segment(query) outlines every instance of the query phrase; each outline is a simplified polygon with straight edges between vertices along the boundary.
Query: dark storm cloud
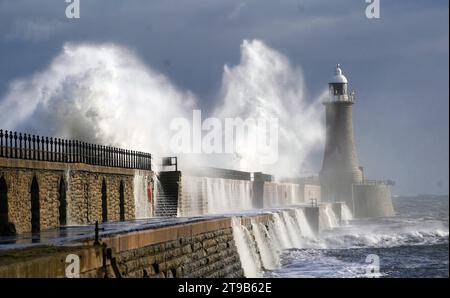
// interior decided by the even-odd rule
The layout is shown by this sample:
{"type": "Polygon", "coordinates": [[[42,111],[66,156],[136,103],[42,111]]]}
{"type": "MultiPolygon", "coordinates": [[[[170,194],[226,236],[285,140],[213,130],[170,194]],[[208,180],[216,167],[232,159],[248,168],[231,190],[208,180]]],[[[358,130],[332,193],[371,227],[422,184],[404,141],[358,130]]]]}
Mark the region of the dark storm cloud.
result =
{"type": "MultiPolygon", "coordinates": [[[[361,162],[369,176],[397,180],[396,193],[436,192],[448,193],[448,95],[448,1],[408,1],[381,1],[381,20],[368,20],[364,13],[366,5],[365,0],[331,1],[300,0],[296,1],[217,1],[197,0],[173,1],[115,0],[81,0],[81,20],[67,20],[64,15],[65,5],[64,0],[16,1],[2,0],[0,4],[0,96],[5,94],[12,80],[32,74],[46,67],[65,42],[114,42],[134,50],[145,62],[166,75],[179,87],[194,92],[199,98],[204,109],[212,109],[220,85],[224,64],[236,64],[239,60],[239,47],[243,39],[259,39],[287,56],[293,64],[302,66],[310,95],[315,96],[325,88],[335,63],[341,63],[358,97],[354,115],[355,132],[361,162]]],[[[320,153],[315,157],[320,168],[320,153]]]]}

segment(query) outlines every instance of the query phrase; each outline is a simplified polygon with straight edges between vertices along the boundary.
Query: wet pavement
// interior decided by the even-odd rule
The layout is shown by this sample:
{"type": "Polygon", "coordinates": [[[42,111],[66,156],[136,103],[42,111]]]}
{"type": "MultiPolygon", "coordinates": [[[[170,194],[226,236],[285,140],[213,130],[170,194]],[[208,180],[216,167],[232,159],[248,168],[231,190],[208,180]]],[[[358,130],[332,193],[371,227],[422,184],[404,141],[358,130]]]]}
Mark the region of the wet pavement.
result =
{"type": "MultiPolygon", "coordinates": [[[[117,234],[127,233],[170,226],[192,223],[208,220],[228,218],[239,216],[248,216],[248,217],[265,214],[269,214],[273,211],[277,210],[288,209],[295,207],[308,206],[307,205],[285,206],[279,208],[259,209],[228,213],[186,217],[156,217],[144,219],[138,219],[130,221],[99,224],[99,237],[111,236],[117,234]]],[[[73,245],[78,245],[85,241],[95,239],[95,225],[79,225],[77,226],[69,226],[43,231],[37,234],[26,233],[14,236],[4,236],[0,237],[0,251],[3,250],[17,249],[35,246],[50,245],[64,246],[73,245]]]]}

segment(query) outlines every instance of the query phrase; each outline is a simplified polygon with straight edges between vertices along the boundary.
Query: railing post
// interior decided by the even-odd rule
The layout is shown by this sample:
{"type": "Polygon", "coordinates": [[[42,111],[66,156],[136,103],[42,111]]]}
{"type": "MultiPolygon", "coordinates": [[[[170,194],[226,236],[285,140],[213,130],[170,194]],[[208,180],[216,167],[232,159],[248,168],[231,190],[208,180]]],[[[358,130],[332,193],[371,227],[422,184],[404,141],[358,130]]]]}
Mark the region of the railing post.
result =
{"type": "Polygon", "coordinates": [[[47,136],[45,140],[46,146],[46,161],[49,161],[49,139],[47,136]]]}
{"type": "Polygon", "coordinates": [[[27,135],[25,132],[23,136],[24,146],[24,150],[23,148],[24,152],[24,159],[28,159],[27,143],[27,135]]]}
{"type": "Polygon", "coordinates": [[[50,137],[50,161],[53,161],[51,162],[55,161],[54,158],[54,146],[53,137],[50,137]]]}
{"type": "Polygon", "coordinates": [[[21,158],[23,158],[22,149],[23,149],[22,146],[22,133],[19,133],[19,137],[18,135],[19,141],[19,158],[23,159],[21,158]]]}
{"type": "Polygon", "coordinates": [[[114,167],[114,147],[110,147],[110,166],[113,167],[114,167]]]}
{"type": "Polygon", "coordinates": [[[87,155],[87,162],[85,163],[90,164],[92,163],[91,156],[91,147],[89,143],[86,143],[87,155]]]}
{"type": "Polygon", "coordinates": [[[62,161],[60,159],[60,152],[61,150],[60,145],[59,138],[55,138],[55,160],[58,162],[62,161]]]}
{"type": "Polygon", "coordinates": [[[80,163],[81,161],[81,142],[77,140],[77,162],[80,163]]]}
{"type": "Polygon", "coordinates": [[[104,166],[104,147],[103,145],[99,145],[99,165],[104,166]]]}
{"type": "Polygon", "coordinates": [[[96,152],[96,145],[94,144],[90,144],[91,150],[91,163],[92,165],[96,165],[97,161],[96,152]]]}
{"type": "Polygon", "coordinates": [[[83,161],[82,144],[82,142],[81,141],[77,141],[77,161],[78,163],[82,163],[83,161]]]}
{"type": "Polygon", "coordinates": [[[33,146],[32,151],[33,155],[32,156],[32,160],[36,160],[36,147],[35,140],[36,142],[35,135],[33,135],[32,138],[32,144],[33,142],[32,148],[33,146]]]}
{"type": "Polygon", "coordinates": [[[40,136],[38,135],[36,135],[36,160],[41,160],[41,154],[40,156],[41,150],[41,145],[40,136]]]}
{"type": "Polygon", "coordinates": [[[125,151],[124,149],[120,149],[121,153],[121,167],[124,168],[125,166],[125,151]]]}
{"type": "Polygon", "coordinates": [[[107,146],[106,145],[104,149],[105,151],[105,165],[109,167],[110,166],[109,163],[109,147],[107,146]]]}
{"type": "Polygon", "coordinates": [[[85,163],[88,164],[89,164],[90,159],[89,158],[89,148],[88,143],[84,143],[85,149],[85,163]]]}
{"type": "Polygon", "coordinates": [[[31,136],[32,135],[28,134],[28,159],[32,159],[32,152],[31,148],[32,150],[31,136]]]}
{"type": "Polygon", "coordinates": [[[78,150],[77,146],[78,142],[79,141],[75,140],[73,142],[73,162],[76,163],[78,162],[78,150]]]}
{"type": "Polygon", "coordinates": [[[135,167],[138,168],[139,168],[139,151],[136,151],[135,154],[135,167]]]}
{"type": "Polygon", "coordinates": [[[90,155],[89,150],[89,148],[88,143],[85,142],[84,145],[84,161],[85,159],[84,163],[89,164],[90,160],[89,153],[90,155]]]}
{"type": "Polygon", "coordinates": [[[13,158],[13,151],[14,153],[13,148],[13,134],[10,130],[10,136],[9,134],[10,142],[10,157],[13,158]]]}
{"type": "Polygon", "coordinates": [[[123,151],[120,147],[119,150],[119,167],[123,167],[123,151]]]}
{"type": "Polygon", "coordinates": [[[58,160],[59,162],[63,162],[64,161],[63,156],[63,143],[61,138],[58,138],[58,148],[59,146],[58,153],[58,160]]]}
{"type": "Polygon", "coordinates": [[[93,165],[95,161],[94,158],[94,148],[93,144],[89,144],[90,154],[89,153],[90,159],[90,164],[93,165]]]}
{"type": "Polygon", "coordinates": [[[37,153],[36,151],[37,156],[37,160],[41,160],[41,154],[40,156],[41,148],[40,136],[36,135],[37,153]]]}
{"type": "Polygon", "coordinates": [[[8,132],[9,131],[5,130],[5,155],[3,156],[8,157],[9,157],[8,148],[8,132]]]}
{"type": "Polygon", "coordinates": [[[14,136],[13,134],[14,140],[14,158],[18,158],[17,137],[17,132],[14,132],[14,136]]]}
{"type": "Polygon", "coordinates": [[[98,145],[94,144],[93,146],[94,150],[94,164],[97,165],[99,164],[98,151],[98,145]]]}
{"type": "Polygon", "coordinates": [[[127,150],[123,149],[122,150],[122,168],[126,168],[127,167],[126,162],[127,164],[127,150]]]}
{"type": "Polygon", "coordinates": [[[73,140],[69,140],[68,144],[69,146],[69,162],[72,163],[73,163],[73,161],[74,155],[73,157],[74,151],[74,142],[73,140]]]}
{"type": "Polygon", "coordinates": [[[124,165],[124,150],[119,148],[120,156],[120,160],[119,158],[120,162],[120,167],[122,167],[123,169],[124,165]]]}
{"type": "Polygon", "coordinates": [[[104,164],[105,166],[109,166],[108,161],[108,146],[103,146],[104,154],[104,160],[103,158],[104,164]]]}
{"type": "Polygon", "coordinates": [[[0,157],[3,157],[4,156],[3,151],[4,153],[3,148],[3,130],[0,129],[0,157]]]}
{"type": "Polygon", "coordinates": [[[97,165],[101,165],[101,146],[99,145],[95,145],[96,151],[96,158],[97,162],[96,163],[97,165]]]}
{"type": "Polygon", "coordinates": [[[78,141],[78,148],[79,146],[78,150],[79,158],[78,162],[83,163],[84,163],[84,145],[83,147],[84,142],[80,141],[78,141]]]}
{"type": "Polygon", "coordinates": [[[45,140],[43,136],[41,138],[41,160],[45,160],[44,149],[45,151],[44,143],[45,145],[45,140]]]}
{"type": "Polygon", "coordinates": [[[118,163],[117,162],[117,156],[118,156],[117,152],[117,148],[115,147],[113,147],[113,153],[114,151],[113,160],[114,167],[117,167],[118,163]]]}

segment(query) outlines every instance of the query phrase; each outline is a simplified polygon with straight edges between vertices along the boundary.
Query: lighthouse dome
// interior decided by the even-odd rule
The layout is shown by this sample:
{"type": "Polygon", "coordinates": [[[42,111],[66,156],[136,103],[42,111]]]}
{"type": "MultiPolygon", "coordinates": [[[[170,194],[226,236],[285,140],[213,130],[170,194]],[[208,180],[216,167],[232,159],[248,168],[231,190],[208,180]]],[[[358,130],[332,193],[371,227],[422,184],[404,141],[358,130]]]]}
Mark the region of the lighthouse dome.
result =
{"type": "Polygon", "coordinates": [[[335,70],[335,74],[330,83],[348,83],[347,78],[342,74],[342,70],[340,64],[337,64],[335,70]]]}

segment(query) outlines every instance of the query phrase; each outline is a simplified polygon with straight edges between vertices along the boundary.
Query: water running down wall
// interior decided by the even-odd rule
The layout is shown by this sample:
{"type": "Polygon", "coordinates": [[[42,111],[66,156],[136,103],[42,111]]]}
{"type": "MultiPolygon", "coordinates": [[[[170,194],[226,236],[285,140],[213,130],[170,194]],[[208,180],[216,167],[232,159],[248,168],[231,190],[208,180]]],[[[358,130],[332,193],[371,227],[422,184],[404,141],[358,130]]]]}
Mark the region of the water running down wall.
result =
{"type": "MultiPolygon", "coordinates": [[[[291,249],[301,249],[308,248],[311,242],[316,242],[317,236],[313,232],[302,208],[291,208],[283,210],[275,211],[270,215],[270,220],[266,221],[260,221],[256,218],[251,218],[250,221],[246,221],[239,217],[232,218],[232,225],[234,238],[238,252],[240,256],[243,269],[246,277],[263,277],[266,270],[275,270],[280,268],[282,253],[291,249]]],[[[328,217],[337,218],[331,208],[323,210],[327,210],[327,214],[321,212],[324,221],[329,225],[333,220],[328,217]]]]}
{"type": "Polygon", "coordinates": [[[251,181],[230,179],[204,177],[186,176],[182,176],[182,198],[179,202],[179,216],[189,216],[207,214],[213,214],[234,212],[238,211],[249,210],[253,208],[253,190],[251,181]]]}

